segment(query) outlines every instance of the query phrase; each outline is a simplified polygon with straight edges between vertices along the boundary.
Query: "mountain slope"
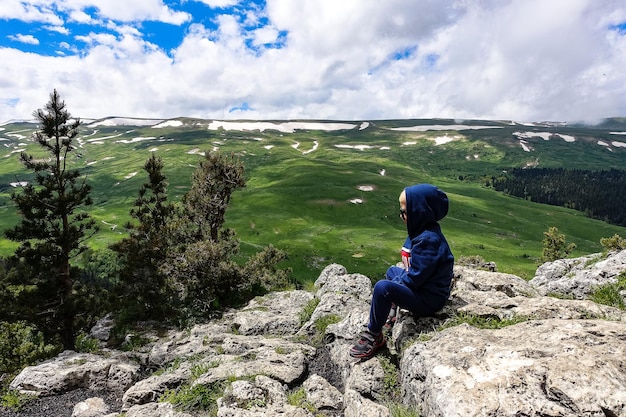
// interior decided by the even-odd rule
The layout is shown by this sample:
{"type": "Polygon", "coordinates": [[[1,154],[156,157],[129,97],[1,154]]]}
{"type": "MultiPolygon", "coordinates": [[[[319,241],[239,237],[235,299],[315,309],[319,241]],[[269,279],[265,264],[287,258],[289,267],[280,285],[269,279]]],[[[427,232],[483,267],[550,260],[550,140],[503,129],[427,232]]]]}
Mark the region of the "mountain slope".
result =
{"type": "MultiPolygon", "coordinates": [[[[389,264],[399,260],[398,251],[404,239],[403,225],[398,218],[398,195],[404,186],[420,182],[432,182],[448,192],[451,200],[450,215],[441,223],[456,256],[476,255],[498,263],[499,270],[532,278],[541,251],[543,232],[554,225],[578,246],[578,253],[601,251],[599,239],[617,233],[626,237],[626,229],[590,219],[578,212],[509,197],[484,187],[484,180],[512,167],[560,167],[599,170],[626,167],[626,122],[617,118],[595,127],[552,123],[524,124],[507,121],[401,120],[353,121],[223,121],[181,118],[168,120],[109,118],[83,123],[78,148],[70,163],[82,169],[93,188],[93,215],[104,228],[91,243],[96,249],[124,236],[123,224],[129,220],[128,212],[142,183],[146,181],[142,166],[152,151],[163,158],[171,199],[179,199],[189,188],[190,176],[205,151],[235,152],[246,166],[247,187],[234,195],[226,224],[238,233],[244,256],[270,243],[287,251],[296,279],[306,281],[314,279],[325,264],[337,261],[353,271],[380,278],[389,264]]],[[[29,138],[36,126],[26,121],[0,125],[0,231],[18,222],[9,194],[30,178],[18,162],[18,152],[41,153],[29,138]]],[[[8,255],[15,247],[14,243],[1,240],[0,254],[8,255]]]]}

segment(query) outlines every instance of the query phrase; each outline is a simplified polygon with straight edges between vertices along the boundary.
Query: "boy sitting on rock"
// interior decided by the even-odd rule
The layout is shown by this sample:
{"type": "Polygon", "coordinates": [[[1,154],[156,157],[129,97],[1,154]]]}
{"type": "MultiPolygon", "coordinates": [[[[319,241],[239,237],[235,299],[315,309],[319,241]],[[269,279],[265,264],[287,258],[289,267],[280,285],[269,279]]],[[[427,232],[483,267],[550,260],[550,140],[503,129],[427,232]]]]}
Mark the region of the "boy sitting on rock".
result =
{"type": "Polygon", "coordinates": [[[409,270],[396,266],[391,266],[387,271],[385,280],[378,281],[374,287],[367,330],[362,333],[359,341],[350,349],[350,355],[355,358],[366,359],[372,357],[377,350],[385,345],[385,339],[382,330],[393,304],[409,311],[416,317],[432,315],[443,307],[449,296],[453,272],[454,258],[438,222],[448,214],[449,201],[446,194],[433,185],[419,184],[404,189],[399,197],[400,209],[400,216],[406,224],[408,235],[411,241],[409,270]]]}

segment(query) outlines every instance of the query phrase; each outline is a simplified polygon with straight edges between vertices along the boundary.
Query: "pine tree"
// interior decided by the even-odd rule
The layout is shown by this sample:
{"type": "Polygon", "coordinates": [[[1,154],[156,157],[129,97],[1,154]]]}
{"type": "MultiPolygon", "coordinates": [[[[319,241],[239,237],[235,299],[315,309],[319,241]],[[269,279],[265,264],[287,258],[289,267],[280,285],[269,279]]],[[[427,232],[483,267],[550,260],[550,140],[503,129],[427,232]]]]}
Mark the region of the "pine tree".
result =
{"type": "Polygon", "coordinates": [[[573,243],[566,245],[566,240],[565,235],[560,233],[557,227],[550,227],[548,231],[544,232],[543,247],[541,259],[542,262],[548,262],[557,260],[567,258],[576,247],[577,246],[573,243]]]}
{"type": "Polygon", "coordinates": [[[168,182],[162,173],[163,165],[162,159],[152,154],[145,164],[144,169],[148,175],[148,182],[144,183],[139,191],[139,195],[130,211],[130,216],[137,220],[137,224],[130,223],[126,225],[130,235],[113,245],[112,249],[120,255],[123,266],[120,276],[120,303],[127,317],[120,317],[120,321],[129,321],[166,318],[171,306],[168,299],[170,291],[165,277],[159,270],[166,257],[166,251],[169,245],[166,227],[171,218],[174,206],[168,202],[167,191],[168,182]]]}
{"type": "Polygon", "coordinates": [[[219,241],[219,233],[225,221],[225,214],[231,199],[232,193],[238,189],[245,187],[244,170],[243,164],[232,155],[228,157],[218,152],[207,152],[205,158],[200,164],[192,176],[192,186],[190,190],[184,197],[183,202],[191,219],[193,218],[201,230],[209,232],[205,238],[215,241],[219,241]]]}
{"type": "Polygon", "coordinates": [[[65,349],[74,348],[76,309],[76,272],[72,267],[72,259],[86,249],[85,241],[99,230],[94,221],[83,208],[92,204],[90,196],[91,189],[78,169],[69,169],[72,161],[70,155],[75,150],[74,141],[79,133],[80,120],[72,118],[58,92],[54,89],[45,108],[35,111],[34,115],[40,124],[39,129],[34,135],[34,140],[47,153],[46,157],[37,158],[25,152],[21,152],[20,159],[25,168],[34,173],[34,181],[23,187],[21,193],[14,193],[11,197],[21,216],[21,223],[4,233],[8,238],[21,243],[14,256],[24,264],[23,273],[19,275],[22,287],[16,286],[21,302],[35,313],[34,317],[24,318],[37,324],[47,336],[58,334],[65,349]]]}

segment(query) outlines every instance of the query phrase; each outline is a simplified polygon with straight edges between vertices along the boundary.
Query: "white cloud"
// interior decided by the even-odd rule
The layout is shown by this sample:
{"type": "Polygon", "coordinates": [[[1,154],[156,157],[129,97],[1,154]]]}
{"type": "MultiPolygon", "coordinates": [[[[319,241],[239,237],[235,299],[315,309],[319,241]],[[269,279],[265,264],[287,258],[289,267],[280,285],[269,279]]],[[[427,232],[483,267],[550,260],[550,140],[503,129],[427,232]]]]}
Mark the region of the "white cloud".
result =
{"type": "MultiPolygon", "coordinates": [[[[190,16],[180,5],[156,0],[121,1],[117,0],[65,0],[56,7],[65,10],[69,21],[101,25],[75,37],[84,48],[75,56],[43,57],[0,47],[0,97],[20,97],[1,109],[8,118],[28,117],[34,109],[43,106],[50,91],[57,87],[73,113],[82,117],[101,117],[111,115],[163,118],[181,116],[264,119],[303,118],[351,119],[440,117],[530,120],[590,120],[626,114],[626,33],[609,28],[626,21],[626,6],[616,0],[597,1],[591,0],[385,0],[266,0],[266,10],[243,10],[246,4],[236,1],[201,1],[217,10],[218,16],[190,16]],[[182,26],[181,42],[165,51],[154,37],[145,38],[143,20],[158,20],[182,26]],[[98,14],[87,15],[89,5],[98,9],[98,14]],[[234,5],[236,10],[222,9],[234,5]]],[[[0,7],[0,17],[10,13],[26,16],[20,1],[9,0],[0,7]]],[[[32,6],[30,16],[55,16],[43,4],[50,0],[23,2],[32,6]]],[[[71,53],[73,46],[68,41],[56,49],[71,53]]],[[[49,25],[72,28],[60,21],[49,25]]]]}
{"type": "Polygon", "coordinates": [[[53,25],[62,25],[62,20],[57,16],[49,5],[50,2],[42,0],[36,1],[8,0],[3,0],[0,6],[0,19],[16,19],[28,22],[41,22],[53,25]]]}
{"type": "Polygon", "coordinates": [[[209,6],[213,8],[225,8],[237,5],[240,1],[238,0],[196,0],[209,6]]]}
{"type": "Polygon", "coordinates": [[[62,26],[46,26],[43,28],[52,32],[56,32],[64,35],[68,35],[69,34],[69,30],[66,27],[62,26]]]}
{"type": "Polygon", "coordinates": [[[27,44],[37,45],[39,44],[39,40],[33,36],[31,35],[15,34],[17,35],[9,35],[8,38],[17,42],[19,42],[27,44]]]}

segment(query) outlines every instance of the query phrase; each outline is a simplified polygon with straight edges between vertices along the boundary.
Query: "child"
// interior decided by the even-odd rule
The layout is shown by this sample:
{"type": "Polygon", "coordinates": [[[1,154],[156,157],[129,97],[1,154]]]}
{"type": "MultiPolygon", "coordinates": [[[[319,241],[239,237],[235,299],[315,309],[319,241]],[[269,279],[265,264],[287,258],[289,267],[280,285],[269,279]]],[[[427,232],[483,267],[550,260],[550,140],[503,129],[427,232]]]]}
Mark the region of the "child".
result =
{"type": "Polygon", "coordinates": [[[410,262],[406,271],[403,267],[392,266],[387,270],[386,279],[377,282],[374,287],[367,330],[362,333],[359,341],[351,348],[350,353],[352,357],[364,359],[370,358],[377,350],[385,345],[385,340],[381,331],[393,304],[409,311],[417,317],[430,315],[440,310],[448,299],[453,272],[454,258],[438,223],[448,212],[449,202],[446,194],[433,185],[419,184],[404,189],[400,195],[400,216],[406,224],[408,235],[411,241],[410,250],[410,262]]]}

